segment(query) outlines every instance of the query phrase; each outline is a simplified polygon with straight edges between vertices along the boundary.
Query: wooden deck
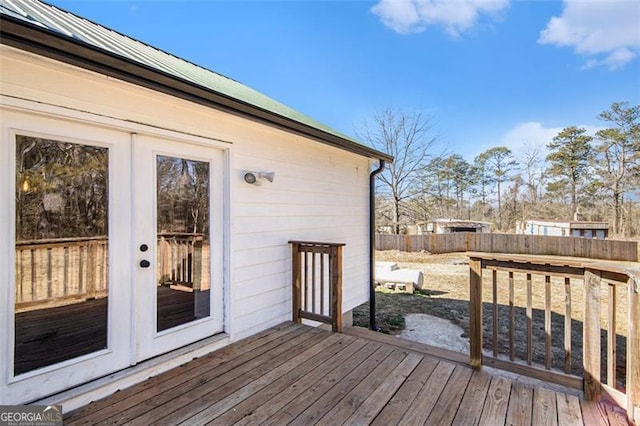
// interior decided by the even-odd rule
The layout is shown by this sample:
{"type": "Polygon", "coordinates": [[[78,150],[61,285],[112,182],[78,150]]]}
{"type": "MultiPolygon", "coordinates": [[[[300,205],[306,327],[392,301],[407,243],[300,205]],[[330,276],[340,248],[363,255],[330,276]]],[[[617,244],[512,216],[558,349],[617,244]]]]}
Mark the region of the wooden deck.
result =
{"type": "Polygon", "coordinates": [[[195,360],[65,415],[65,425],[86,424],[131,424],[135,425],[214,424],[306,425],[311,424],[392,425],[396,424],[461,425],[584,425],[627,424],[622,411],[606,404],[585,403],[577,397],[540,388],[533,388],[471,369],[465,365],[430,355],[428,347],[413,343],[405,346],[400,339],[369,339],[367,331],[354,329],[341,334],[291,323],[286,323],[195,360]]]}

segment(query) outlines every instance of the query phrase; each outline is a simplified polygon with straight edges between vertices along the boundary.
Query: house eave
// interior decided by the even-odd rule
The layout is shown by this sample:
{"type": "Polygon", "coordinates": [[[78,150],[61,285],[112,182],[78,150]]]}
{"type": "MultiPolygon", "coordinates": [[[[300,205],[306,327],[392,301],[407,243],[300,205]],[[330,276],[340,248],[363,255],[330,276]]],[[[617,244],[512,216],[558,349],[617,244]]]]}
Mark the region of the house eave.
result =
{"type": "Polygon", "coordinates": [[[68,36],[29,23],[7,15],[0,14],[0,43],[99,73],[143,87],[179,98],[271,125],[312,139],[324,144],[372,159],[392,162],[394,158],[389,155],[298,121],[190,82],[87,44],[68,36]]]}

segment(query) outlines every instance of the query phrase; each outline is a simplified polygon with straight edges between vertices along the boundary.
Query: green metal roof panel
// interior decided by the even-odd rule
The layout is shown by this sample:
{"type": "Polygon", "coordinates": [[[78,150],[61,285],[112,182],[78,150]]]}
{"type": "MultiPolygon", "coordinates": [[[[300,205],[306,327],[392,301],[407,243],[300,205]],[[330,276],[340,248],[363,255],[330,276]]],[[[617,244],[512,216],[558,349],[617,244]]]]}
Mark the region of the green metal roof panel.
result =
{"type": "MultiPolygon", "coordinates": [[[[48,4],[35,0],[0,0],[0,14],[12,17],[66,37],[72,38],[85,44],[121,57],[210,91],[221,94],[321,131],[356,145],[361,145],[375,155],[376,151],[333,129],[291,108],[248,87],[237,81],[187,61],[93,22],[48,4]]],[[[382,153],[381,158],[389,157],[382,153]]]]}

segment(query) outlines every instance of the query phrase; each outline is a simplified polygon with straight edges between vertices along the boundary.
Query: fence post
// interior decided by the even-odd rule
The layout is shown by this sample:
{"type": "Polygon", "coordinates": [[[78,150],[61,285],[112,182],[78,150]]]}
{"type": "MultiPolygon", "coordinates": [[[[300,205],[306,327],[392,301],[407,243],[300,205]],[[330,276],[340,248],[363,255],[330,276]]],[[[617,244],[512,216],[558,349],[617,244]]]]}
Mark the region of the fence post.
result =
{"type": "Polygon", "coordinates": [[[471,257],[469,265],[470,271],[470,365],[475,368],[480,368],[482,364],[483,329],[482,324],[482,261],[478,258],[471,257]]]}
{"type": "Polygon", "coordinates": [[[292,322],[301,323],[300,313],[301,305],[301,265],[299,249],[301,244],[293,242],[292,245],[292,322]]]}
{"type": "Polygon", "coordinates": [[[342,246],[333,246],[331,249],[330,261],[331,271],[331,282],[330,286],[331,290],[331,310],[332,330],[335,332],[342,332],[342,250],[342,246]]]}
{"type": "Polygon", "coordinates": [[[600,396],[601,390],[601,326],[600,322],[601,314],[601,277],[600,272],[594,273],[592,270],[586,269],[584,277],[584,308],[583,331],[583,356],[584,378],[583,387],[584,395],[586,400],[595,400],[600,396]]]}

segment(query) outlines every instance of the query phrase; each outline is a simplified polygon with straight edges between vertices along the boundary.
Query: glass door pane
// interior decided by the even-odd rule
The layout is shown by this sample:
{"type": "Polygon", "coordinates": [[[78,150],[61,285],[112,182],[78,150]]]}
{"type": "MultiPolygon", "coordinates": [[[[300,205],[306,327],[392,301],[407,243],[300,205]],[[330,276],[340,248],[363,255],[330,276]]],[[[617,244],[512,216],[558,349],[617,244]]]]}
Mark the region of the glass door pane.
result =
{"type": "Polygon", "coordinates": [[[156,297],[157,303],[156,330],[161,331],[199,319],[210,316],[210,272],[209,217],[210,171],[208,162],[158,155],[156,159],[157,241],[157,270],[156,297]]]}
{"type": "Polygon", "coordinates": [[[16,185],[15,308],[14,374],[17,375],[103,349],[107,347],[107,317],[109,280],[108,249],[108,148],[19,135],[16,138],[16,185]]]}

